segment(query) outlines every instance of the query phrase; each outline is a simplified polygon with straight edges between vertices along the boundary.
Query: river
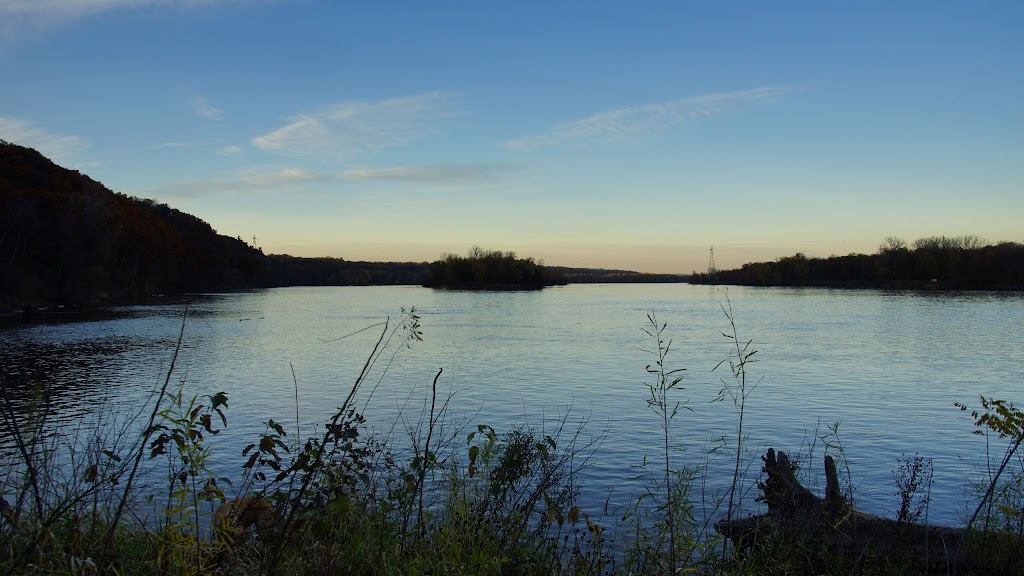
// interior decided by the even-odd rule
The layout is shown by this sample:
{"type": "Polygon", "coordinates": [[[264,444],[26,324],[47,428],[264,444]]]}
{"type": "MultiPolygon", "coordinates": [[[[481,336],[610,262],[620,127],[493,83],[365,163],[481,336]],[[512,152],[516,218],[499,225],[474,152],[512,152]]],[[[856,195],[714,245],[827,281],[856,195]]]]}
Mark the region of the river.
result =
{"type": "MultiPolygon", "coordinates": [[[[732,376],[727,363],[713,369],[736,352],[724,307],[731,306],[740,342],[757,351],[746,366],[748,395],[744,417],[745,508],[752,511],[760,455],[768,446],[794,453],[813,451],[809,477],[824,485],[821,463],[825,442],[841,444],[858,507],[891,517],[899,505],[893,474],[900,456],[917,454],[933,460],[930,521],[951,524],[963,522],[968,479],[976,477],[986,444],[973,431],[971,416],[952,406],[957,400],[978,407],[978,395],[1020,401],[1024,396],[1024,294],[910,292],[691,286],[684,284],[627,285],[573,285],[532,292],[465,292],[406,287],[302,287],[194,296],[147,306],[118,307],[94,318],[49,319],[0,331],[0,361],[13,403],[23,410],[37,388],[49,390],[54,421],[70,431],[83,421],[119,422],[142,409],[151,391],[164,382],[187,307],[183,341],[172,380],[190,394],[228,393],[228,428],[210,441],[215,453],[210,463],[220,477],[240,477],[241,448],[259,435],[270,417],[294,429],[297,405],[303,433],[310,432],[342,402],[383,328],[379,323],[415,306],[423,339],[378,361],[356,401],[371,431],[403,438],[420,416],[437,370],[442,397],[451,396],[445,422],[449,433],[459,424],[487,424],[502,432],[519,423],[549,431],[567,416],[570,429],[584,422],[580,439],[599,443],[582,475],[585,509],[599,512],[607,501],[614,508],[640,492],[637,476],[645,457],[659,457],[661,422],[647,404],[654,341],[643,332],[652,313],[672,343],[665,367],[686,369],[681,389],[671,391],[669,400],[688,403],[672,422],[673,456],[680,463],[700,464],[715,441],[725,436],[734,447],[738,412],[730,400],[712,402],[732,376]]],[[[707,490],[721,493],[731,477],[732,459],[723,451],[707,466],[707,490]]],[[[453,445],[465,453],[464,434],[453,445]]]]}

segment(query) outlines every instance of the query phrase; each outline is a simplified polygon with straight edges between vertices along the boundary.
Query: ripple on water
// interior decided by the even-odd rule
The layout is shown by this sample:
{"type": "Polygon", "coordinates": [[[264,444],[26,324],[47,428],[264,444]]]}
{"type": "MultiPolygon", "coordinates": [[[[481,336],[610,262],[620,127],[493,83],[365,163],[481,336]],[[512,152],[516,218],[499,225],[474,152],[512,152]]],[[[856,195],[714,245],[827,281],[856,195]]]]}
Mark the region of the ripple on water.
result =
{"type": "MultiPolygon", "coordinates": [[[[656,458],[661,446],[659,421],[647,405],[651,340],[642,332],[652,311],[673,341],[668,366],[687,368],[677,399],[690,401],[672,425],[679,462],[700,463],[714,439],[735,436],[736,413],[731,402],[711,402],[731,376],[726,366],[711,370],[730,353],[722,293],[706,287],[682,285],[581,285],[530,293],[436,291],[414,287],[288,288],[192,298],[173,383],[183,382],[189,394],[229,393],[229,428],[215,439],[212,465],[219,476],[240,477],[241,448],[260,434],[271,417],[294,429],[296,385],[302,431],[311,431],[340,405],[380,334],[380,322],[414,305],[420,311],[424,338],[397,356],[384,375],[385,360],[378,361],[357,402],[374,430],[404,438],[406,428],[415,426],[438,368],[445,368],[438,387],[451,397],[448,425],[486,423],[501,431],[520,423],[548,432],[569,412],[569,422],[587,421],[582,438],[601,438],[583,478],[586,509],[597,510],[637,495],[643,457],[656,458]]],[[[821,457],[828,425],[840,421],[839,434],[861,507],[884,514],[899,506],[892,477],[899,455],[917,453],[934,460],[931,521],[957,523],[964,507],[963,488],[982,450],[968,417],[952,407],[954,401],[973,403],[979,394],[1017,400],[1022,397],[1024,294],[925,294],[905,292],[729,288],[739,338],[759,351],[748,370],[753,390],[745,418],[749,463],[743,484],[751,488],[760,470],[756,458],[768,445],[794,453],[814,443],[815,455],[806,464],[809,482],[821,482],[821,457]]],[[[24,412],[46,391],[54,419],[71,432],[85,426],[110,427],[142,409],[153,389],[163,383],[181,327],[182,302],[115,309],[109,318],[24,326],[0,331],[0,360],[14,406],[24,412]]],[[[710,462],[706,492],[722,492],[731,477],[731,460],[724,453],[710,462]]],[[[452,445],[465,452],[464,434],[452,445]]]]}

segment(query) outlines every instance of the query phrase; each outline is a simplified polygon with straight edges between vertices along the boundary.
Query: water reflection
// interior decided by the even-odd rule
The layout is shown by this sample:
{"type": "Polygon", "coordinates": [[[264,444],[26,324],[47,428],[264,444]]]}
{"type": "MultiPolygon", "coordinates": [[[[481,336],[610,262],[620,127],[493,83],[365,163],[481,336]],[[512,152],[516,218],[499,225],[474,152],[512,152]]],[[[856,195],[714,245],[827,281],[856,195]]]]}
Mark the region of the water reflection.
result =
{"type": "MultiPolygon", "coordinates": [[[[735,414],[729,403],[709,403],[721,388],[722,373],[710,371],[729,353],[719,291],[705,286],[572,286],[532,293],[467,293],[403,287],[279,289],[220,295],[204,295],[147,306],[120,307],[88,320],[51,319],[0,331],[0,364],[5,386],[20,419],[45,392],[51,417],[67,429],[116,429],[142,411],[166,376],[188,304],[188,322],[172,384],[184,383],[187,394],[229,393],[228,429],[217,437],[212,465],[218,476],[239,476],[242,447],[263,431],[267,419],[292,422],[298,410],[303,431],[315,429],[340,404],[378,335],[374,329],[338,340],[415,304],[423,318],[424,340],[396,357],[385,378],[358,399],[373,430],[401,437],[403,428],[416,421],[434,373],[443,366],[442,386],[453,391],[452,420],[488,424],[500,430],[520,422],[541,428],[571,412],[571,421],[588,419],[587,438],[608,432],[582,481],[592,489],[591,509],[602,509],[610,491],[619,499],[627,497],[636,468],[654,449],[658,423],[646,406],[644,338],[641,332],[647,312],[655,312],[674,340],[670,364],[687,369],[681,400],[689,399],[692,410],[679,418],[675,428],[684,461],[696,460],[714,439],[733,434],[735,414]]],[[[971,402],[979,394],[1014,399],[1022,396],[1024,294],[998,294],[732,288],[729,293],[742,339],[753,339],[759,361],[750,368],[761,383],[751,398],[745,423],[752,462],[744,483],[752,487],[759,472],[755,457],[768,445],[794,453],[802,444],[816,443],[819,451],[809,464],[820,473],[823,426],[838,421],[863,507],[880,514],[894,509],[891,474],[901,453],[935,457],[932,519],[955,523],[963,498],[961,492],[979,447],[968,420],[951,407],[955,400],[971,402]]],[[[717,490],[731,474],[728,461],[712,463],[709,478],[717,490]]]]}

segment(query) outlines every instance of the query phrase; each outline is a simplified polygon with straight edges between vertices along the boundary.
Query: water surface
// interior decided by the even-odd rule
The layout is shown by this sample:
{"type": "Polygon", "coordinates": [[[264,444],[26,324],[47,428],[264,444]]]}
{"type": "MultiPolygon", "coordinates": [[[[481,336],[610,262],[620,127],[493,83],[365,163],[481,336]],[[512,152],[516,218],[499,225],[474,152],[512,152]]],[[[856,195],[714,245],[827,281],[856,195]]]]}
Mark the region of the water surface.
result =
{"type": "MultiPolygon", "coordinates": [[[[379,336],[382,321],[414,306],[421,317],[423,339],[397,355],[381,378],[386,359],[379,362],[358,403],[373,430],[403,438],[420,416],[434,375],[443,367],[439,385],[451,397],[447,425],[485,423],[501,431],[521,423],[549,431],[568,414],[570,426],[586,421],[581,438],[602,440],[584,475],[586,506],[599,512],[606,501],[621,502],[640,490],[634,478],[645,457],[659,454],[661,427],[646,402],[653,341],[642,332],[653,313],[672,342],[667,367],[686,368],[684,386],[674,398],[689,403],[672,424],[680,462],[699,462],[716,439],[735,436],[737,414],[731,401],[712,402],[731,375],[727,365],[711,370],[734,353],[723,293],[713,286],[667,285],[573,285],[534,292],[460,292],[407,287],[287,288],[191,297],[174,380],[192,394],[229,393],[228,429],[213,440],[217,475],[240,476],[241,447],[256,438],[270,417],[294,427],[297,397],[302,432],[311,431],[341,403],[379,336]]],[[[965,503],[963,489],[985,447],[971,432],[971,419],[953,407],[955,400],[977,405],[978,394],[1018,401],[1024,396],[1024,296],[1018,293],[938,293],[732,287],[728,293],[741,343],[751,340],[757,362],[748,365],[749,396],[744,423],[750,466],[744,486],[751,489],[760,469],[756,456],[769,446],[795,453],[813,444],[815,477],[822,483],[820,463],[829,426],[839,422],[839,438],[849,465],[858,506],[870,512],[891,515],[899,504],[891,472],[902,454],[919,454],[934,460],[931,521],[959,523],[965,503]]],[[[137,412],[166,375],[182,325],[184,300],[155,305],[119,308],[103,319],[28,325],[0,332],[0,357],[14,401],[26,403],[33,385],[50,389],[54,412],[67,424],[101,411],[137,412]]],[[[731,462],[723,453],[708,468],[709,490],[722,490],[731,476],[731,462]]]]}

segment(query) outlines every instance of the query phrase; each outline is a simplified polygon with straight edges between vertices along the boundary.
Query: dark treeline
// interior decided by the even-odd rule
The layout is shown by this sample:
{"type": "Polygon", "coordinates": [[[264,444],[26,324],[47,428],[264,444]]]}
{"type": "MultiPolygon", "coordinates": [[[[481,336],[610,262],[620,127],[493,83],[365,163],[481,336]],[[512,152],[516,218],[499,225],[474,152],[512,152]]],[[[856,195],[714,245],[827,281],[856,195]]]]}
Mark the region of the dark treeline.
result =
{"type": "Polygon", "coordinates": [[[428,276],[430,268],[429,263],[363,262],[353,262],[338,258],[302,258],[285,255],[267,255],[272,270],[272,286],[328,286],[335,285],[356,286],[379,285],[416,285],[423,284],[428,276]]]}
{"type": "Polygon", "coordinates": [[[141,299],[157,295],[294,285],[420,284],[427,277],[428,263],[393,263],[349,262],[339,258],[300,258],[282,255],[269,255],[239,239],[218,234],[207,222],[161,203],[113,192],[84,174],[58,166],[33,149],[0,141],[0,310],[58,303],[75,305],[141,299]]]}
{"type": "Polygon", "coordinates": [[[580,283],[677,283],[686,282],[690,279],[688,275],[643,273],[633,271],[561,267],[555,266],[550,269],[564,274],[567,282],[575,284],[580,283]]]}
{"type": "Polygon", "coordinates": [[[1024,290],[1024,245],[1014,242],[986,243],[976,236],[938,236],[919,239],[908,245],[902,238],[887,237],[874,255],[856,254],[823,258],[809,258],[801,253],[781,258],[774,262],[748,263],[738,269],[719,271],[713,274],[694,274],[690,283],[709,284],[713,283],[760,286],[816,286],[955,289],[976,290],[1024,290]]]}
{"type": "Polygon", "coordinates": [[[548,269],[531,258],[517,258],[515,252],[489,251],[474,246],[465,257],[447,253],[431,264],[429,277],[423,285],[431,287],[474,289],[539,289],[547,286],[567,284],[564,273],[548,269]]]}
{"type": "Polygon", "coordinates": [[[660,275],[645,275],[628,271],[546,268],[531,259],[518,259],[511,253],[479,251],[477,261],[459,263],[459,257],[439,263],[352,262],[339,258],[303,258],[284,255],[268,255],[241,239],[220,235],[205,221],[153,200],[116,193],[80,172],[60,167],[35,150],[0,140],[0,312],[54,304],[81,305],[138,300],[160,295],[283,286],[380,285],[475,285],[488,284],[496,288],[527,288],[572,282],[633,282],[660,281],[660,275]]]}
{"type": "Polygon", "coordinates": [[[218,235],[206,222],[160,203],[115,193],[85,175],[59,167],[34,150],[0,141],[0,303],[27,304],[43,302],[79,303],[102,299],[133,298],[165,293],[230,289],[262,284],[269,278],[269,269],[262,253],[239,239],[218,235]]]}

